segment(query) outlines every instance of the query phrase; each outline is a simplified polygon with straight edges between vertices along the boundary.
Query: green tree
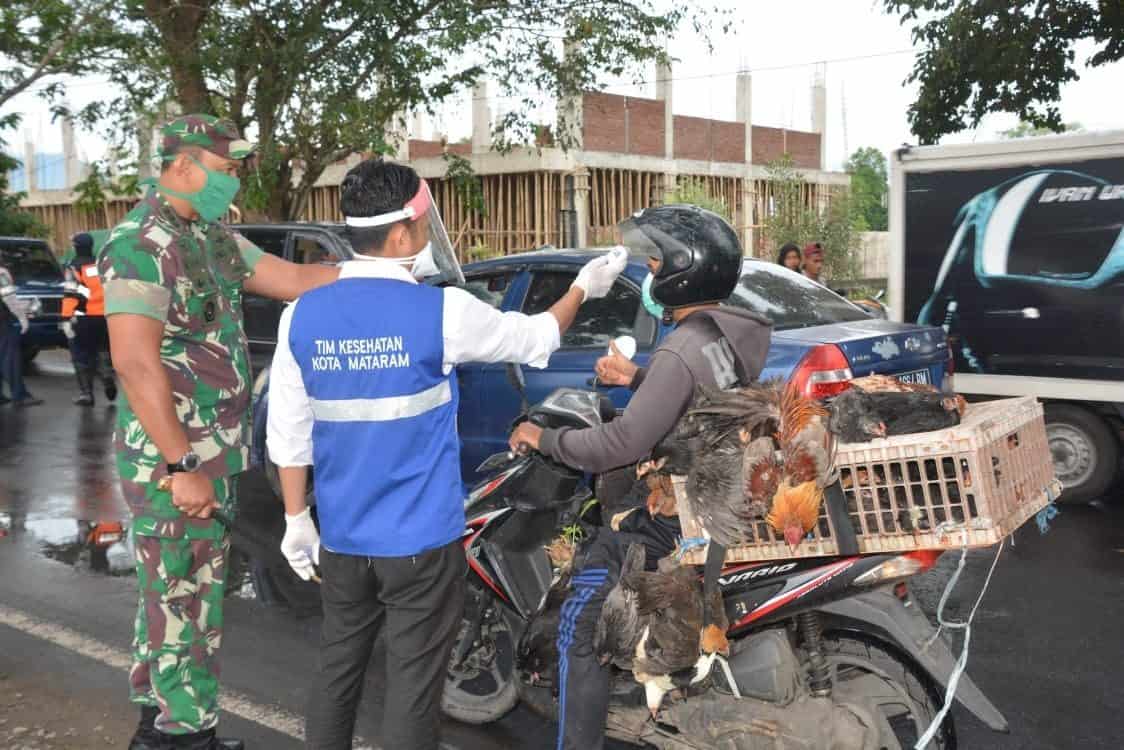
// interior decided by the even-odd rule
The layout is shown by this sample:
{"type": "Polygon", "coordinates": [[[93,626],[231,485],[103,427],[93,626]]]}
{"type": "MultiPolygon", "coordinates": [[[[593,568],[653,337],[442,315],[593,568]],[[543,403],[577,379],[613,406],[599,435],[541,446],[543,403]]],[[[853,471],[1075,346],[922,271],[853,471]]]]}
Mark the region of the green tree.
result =
{"type": "Polygon", "coordinates": [[[860,242],[859,233],[864,226],[861,214],[849,191],[842,189],[833,193],[822,212],[805,201],[806,181],[794,165],[791,156],[787,155],[767,165],[767,178],[771,184],[772,202],[769,214],[763,222],[764,236],[771,247],[778,248],[791,241],[802,247],[811,242],[820,242],[824,247],[825,265],[824,276],[834,282],[857,278],[860,266],[859,256],[860,242]]]}
{"type": "Polygon", "coordinates": [[[1048,135],[1058,132],[1078,132],[1083,130],[1083,126],[1077,122],[1064,123],[1061,128],[1056,130],[1051,128],[1037,127],[1027,122],[1023,121],[1014,127],[1004,131],[1000,131],[998,135],[1005,139],[1012,139],[1048,135]]]}
{"type": "Polygon", "coordinates": [[[986,113],[1010,111],[1034,126],[1057,131],[1064,126],[1057,105],[1062,84],[1079,78],[1075,47],[1079,41],[1092,41],[1096,52],[1082,63],[1091,66],[1105,65],[1124,58],[1124,4],[1116,0],[882,0],[886,10],[912,25],[913,44],[922,48],[907,81],[920,84],[919,96],[909,109],[910,128],[923,144],[934,143],[943,135],[979,125],[986,113]]]}
{"type": "Polygon", "coordinates": [[[857,210],[863,219],[867,231],[886,231],[888,227],[888,216],[887,201],[889,187],[887,161],[883,153],[877,148],[865,147],[857,150],[847,161],[844,166],[845,170],[851,177],[851,196],[857,210]]]}
{"type": "MultiPolygon", "coordinates": [[[[103,68],[127,94],[87,119],[117,124],[121,141],[134,124],[136,111],[146,112],[153,123],[169,116],[157,103],[175,102],[181,111],[202,111],[226,116],[259,139],[257,170],[247,176],[244,201],[278,220],[300,217],[314,184],[328,166],[352,152],[389,152],[392,132],[404,130],[403,113],[417,108],[434,112],[442,101],[484,79],[493,81],[510,106],[494,125],[493,140],[502,147],[534,142],[536,108],[542,96],[561,100],[595,87],[602,74],[619,75],[638,70],[637,64],[667,58],[661,41],[686,22],[705,35],[718,24],[724,31],[727,15],[696,6],[667,8],[663,0],[539,0],[533,3],[504,0],[417,0],[394,2],[363,0],[128,0],[117,9],[118,47],[103,68]]],[[[567,147],[569,129],[559,128],[554,140],[567,147]]]]}
{"type": "Polygon", "coordinates": [[[63,85],[56,77],[63,74],[80,75],[94,70],[96,57],[108,47],[112,28],[107,17],[114,0],[73,1],[63,0],[5,0],[0,10],[0,111],[15,97],[38,85],[42,86],[40,92],[49,98],[62,92],[63,85]]]}
{"type": "Polygon", "coordinates": [[[701,179],[692,177],[680,177],[676,183],[676,189],[669,198],[669,203],[679,203],[695,205],[713,212],[722,217],[727,221],[732,223],[731,211],[725,201],[710,195],[705,181],[701,179]]]}

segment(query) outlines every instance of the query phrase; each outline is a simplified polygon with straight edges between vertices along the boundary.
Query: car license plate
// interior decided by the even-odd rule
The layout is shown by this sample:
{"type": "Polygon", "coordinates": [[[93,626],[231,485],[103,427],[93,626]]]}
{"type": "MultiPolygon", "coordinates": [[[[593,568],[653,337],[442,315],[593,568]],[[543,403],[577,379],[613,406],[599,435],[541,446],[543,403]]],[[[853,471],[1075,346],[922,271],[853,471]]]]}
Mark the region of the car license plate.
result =
{"type": "Polygon", "coordinates": [[[899,381],[904,383],[928,385],[931,384],[929,369],[922,369],[905,373],[901,373],[896,376],[899,381]]]}

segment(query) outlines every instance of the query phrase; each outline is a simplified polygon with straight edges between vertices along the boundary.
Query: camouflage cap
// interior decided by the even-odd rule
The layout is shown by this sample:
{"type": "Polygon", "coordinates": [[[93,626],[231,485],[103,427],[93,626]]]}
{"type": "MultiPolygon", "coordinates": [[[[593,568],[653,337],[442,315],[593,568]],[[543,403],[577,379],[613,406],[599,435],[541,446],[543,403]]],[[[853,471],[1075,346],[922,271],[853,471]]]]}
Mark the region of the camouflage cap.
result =
{"type": "Polygon", "coordinates": [[[159,155],[163,158],[176,154],[181,146],[188,145],[200,147],[221,157],[240,160],[250,155],[257,145],[242,138],[233,123],[211,115],[194,114],[179,117],[165,125],[161,130],[162,140],[159,155]]]}

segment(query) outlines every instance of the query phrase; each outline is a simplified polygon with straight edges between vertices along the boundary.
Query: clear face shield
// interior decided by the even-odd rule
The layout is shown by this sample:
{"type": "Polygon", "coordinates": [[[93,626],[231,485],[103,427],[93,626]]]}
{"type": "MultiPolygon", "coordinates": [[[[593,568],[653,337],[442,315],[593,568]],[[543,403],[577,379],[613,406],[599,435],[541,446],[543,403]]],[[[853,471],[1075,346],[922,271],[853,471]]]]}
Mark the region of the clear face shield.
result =
{"type": "Polygon", "coordinates": [[[345,217],[345,222],[349,227],[368,228],[382,226],[405,220],[415,223],[425,217],[428,230],[427,244],[413,259],[413,275],[420,279],[438,276],[440,281],[460,285],[466,281],[453,247],[426,181],[422,179],[418,191],[401,210],[370,217],[345,217]]]}

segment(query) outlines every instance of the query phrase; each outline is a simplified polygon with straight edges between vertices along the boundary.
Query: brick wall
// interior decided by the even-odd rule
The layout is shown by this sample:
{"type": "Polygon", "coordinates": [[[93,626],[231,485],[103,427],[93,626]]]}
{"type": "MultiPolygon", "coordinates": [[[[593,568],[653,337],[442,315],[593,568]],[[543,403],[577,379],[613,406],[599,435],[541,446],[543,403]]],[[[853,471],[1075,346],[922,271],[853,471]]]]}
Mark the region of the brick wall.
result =
{"type": "MultiPolygon", "coordinates": [[[[409,151],[411,159],[433,158],[442,156],[444,149],[440,141],[409,139],[409,151]]],[[[448,146],[448,150],[452,153],[468,157],[472,152],[471,143],[455,143],[448,146]]]]}
{"type": "MultiPolygon", "coordinates": [[[[664,105],[662,101],[595,92],[584,94],[583,138],[585,150],[589,151],[656,156],[664,156],[664,105]]],[[[677,115],[674,119],[674,155],[675,159],[744,163],[744,131],[741,123],[677,115]]],[[[819,134],[757,126],[753,126],[753,164],[764,164],[777,159],[787,150],[797,166],[814,169],[820,168],[821,139],[819,134]]]]}
{"type": "Polygon", "coordinates": [[[585,94],[583,98],[583,132],[584,150],[591,151],[643,155],[662,157],[664,153],[664,103],[657,100],[620,96],[596,92],[585,94]]]}
{"type": "Polygon", "coordinates": [[[820,134],[758,126],[753,126],[753,164],[765,164],[779,159],[786,151],[792,156],[795,166],[813,169],[820,169],[820,134]]]}

